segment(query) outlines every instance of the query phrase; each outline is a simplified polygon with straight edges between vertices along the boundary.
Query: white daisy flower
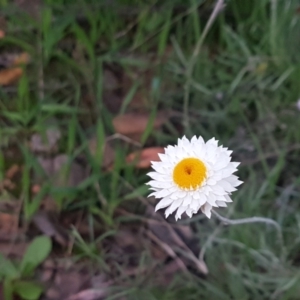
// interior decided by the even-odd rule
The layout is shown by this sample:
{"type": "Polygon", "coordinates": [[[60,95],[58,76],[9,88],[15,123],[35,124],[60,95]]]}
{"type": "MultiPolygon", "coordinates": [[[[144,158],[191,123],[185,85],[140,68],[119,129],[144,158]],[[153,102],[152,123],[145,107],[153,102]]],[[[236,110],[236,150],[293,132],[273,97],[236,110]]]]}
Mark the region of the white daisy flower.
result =
{"type": "Polygon", "coordinates": [[[181,139],[178,139],[178,145],[166,147],[164,154],[159,154],[161,161],[157,162],[152,162],[152,168],[156,171],[146,174],[154,179],[147,183],[154,192],[149,195],[162,200],[156,206],[155,211],[168,207],[165,212],[166,218],[175,211],[177,210],[175,217],[177,221],[184,212],[190,217],[200,210],[209,218],[211,217],[211,211],[212,207],[227,207],[226,202],[232,202],[230,196],[242,182],[233,173],[237,170],[238,162],[231,162],[231,151],[218,145],[218,141],[213,138],[205,143],[202,137],[197,138],[195,135],[190,142],[185,136],[181,139]]]}

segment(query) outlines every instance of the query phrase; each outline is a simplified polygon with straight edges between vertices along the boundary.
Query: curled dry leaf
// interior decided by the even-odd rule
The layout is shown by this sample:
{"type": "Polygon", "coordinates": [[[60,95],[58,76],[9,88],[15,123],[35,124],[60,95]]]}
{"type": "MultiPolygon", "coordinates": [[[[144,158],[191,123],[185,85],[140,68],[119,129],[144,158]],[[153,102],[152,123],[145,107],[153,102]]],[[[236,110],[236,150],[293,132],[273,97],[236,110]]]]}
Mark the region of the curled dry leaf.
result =
{"type": "MultiPolygon", "coordinates": [[[[147,127],[149,122],[150,117],[150,113],[128,113],[122,115],[116,116],[113,120],[113,125],[116,132],[125,135],[127,135],[139,133],[143,133],[147,127]]],[[[170,116],[171,115],[167,112],[163,111],[157,114],[154,120],[153,124],[153,128],[156,129],[163,125],[170,116]]]]}
{"type": "Polygon", "coordinates": [[[25,53],[21,53],[21,54],[13,58],[8,69],[3,69],[5,70],[0,71],[0,85],[4,86],[9,85],[15,82],[22,76],[23,72],[22,66],[21,68],[20,65],[26,64],[29,62],[30,58],[29,54],[25,53]]]}
{"type": "Polygon", "coordinates": [[[159,157],[158,154],[160,153],[164,153],[164,148],[160,147],[149,147],[151,148],[147,148],[140,150],[142,151],[137,151],[130,154],[126,157],[126,162],[128,163],[132,163],[138,168],[149,168],[151,165],[151,161],[159,161],[159,157]]]}
{"type": "Polygon", "coordinates": [[[11,237],[12,234],[16,234],[18,231],[18,215],[14,214],[0,212],[0,239],[2,239],[6,237],[11,237]]]}
{"type": "Polygon", "coordinates": [[[6,178],[11,179],[12,179],[21,171],[21,167],[19,165],[15,164],[13,164],[6,172],[6,178]]]}
{"type": "Polygon", "coordinates": [[[12,64],[14,66],[18,66],[20,65],[29,63],[30,59],[30,57],[28,53],[25,52],[18,55],[13,59],[12,64]]]}
{"type": "Polygon", "coordinates": [[[5,86],[11,84],[15,82],[21,77],[23,72],[22,68],[18,67],[14,68],[12,68],[4,70],[3,69],[0,73],[0,85],[5,86]]]}

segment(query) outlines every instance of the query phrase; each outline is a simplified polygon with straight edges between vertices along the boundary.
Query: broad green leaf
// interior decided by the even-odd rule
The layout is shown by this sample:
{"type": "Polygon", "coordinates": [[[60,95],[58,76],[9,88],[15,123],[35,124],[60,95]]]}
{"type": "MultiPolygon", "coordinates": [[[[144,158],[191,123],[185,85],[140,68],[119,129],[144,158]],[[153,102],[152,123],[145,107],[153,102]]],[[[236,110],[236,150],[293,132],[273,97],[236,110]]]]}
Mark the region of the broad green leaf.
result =
{"type": "Polygon", "coordinates": [[[2,278],[6,278],[13,279],[18,278],[19,274],[16,268],[10,260],[6,258],[1,254],[0,255],[0,281],[2,278]]]}
{"type": "Polygon", "coordinates": [[[13,287],[14,293],[19,295],[22,299],[27,300],[38,300],[43,291],[43,288],[39,285],[33,282],[27,281],[17,281],[13,283],[13,287]]]}
{"type": "Polygon", "coordinates": [[[46,259],[50,252],[52,247],[51,240],[49,237],[44,236],[40,236],[35,238],[28,247],[21,263],[20,267],[20,271],[22,275],[23,276],[30,275],[33,270],[41,263],[46,259]]]}
{"type": "Polygon", "coordinates": [[[4,279],[3,286],[3,291],[4,299],[7,300],[13,300],[13,290],[12,281],[8,279],[6,279],[5,281],[4,279]]]}

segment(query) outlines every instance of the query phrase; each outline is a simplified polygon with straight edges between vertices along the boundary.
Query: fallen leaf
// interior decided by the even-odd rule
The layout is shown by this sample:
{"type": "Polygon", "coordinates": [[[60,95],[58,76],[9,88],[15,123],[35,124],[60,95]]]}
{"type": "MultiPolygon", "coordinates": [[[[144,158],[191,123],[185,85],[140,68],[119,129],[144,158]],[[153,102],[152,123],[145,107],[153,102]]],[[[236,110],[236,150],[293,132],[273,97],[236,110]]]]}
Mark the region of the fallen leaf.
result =
{"type": "Polygon", "coordinates": [[[151,148],[146,148],[139,151],[134,152],[130,154],[126,157],[126,162],[128,163],[132,163],[134,164],[136,168],[149,168],[151,165],[151,161],[159,161],[160,159],[158,155],[160,153],[164,153],[164,148],[160,147],[149,147],[151,148]]]}
{"type": "Polygon", "coordinates": [[[55,238],[53,239],[65,248],[68,244],[69,239],[67,233],[62,226],[60,226],[56,216],[55,214],[46,212],[39,211],[33,218],[33,221],[36,226],[41,232],[50,237],[55,238]]]}
{"type": "Polygon", "coordinates": [[[17,55],[13,55],[11,59],[8,59],[7,65],[7,69],[0,71],[0,85],[4,86],[12,84],[18,80],[22,75],[23,74],[23,70],[20,66],[28,63],[30,59],[30,57],[28,53],[23,52],[23,53],[17,55]]]}
{"type": "Polygon", "coordinates": [[[13,234],[17,233],[18,229],[18,215],[15,214],[5,213],[0,212],[0,234],[1,238],[10,236],[13,234]]]}
{"type": "Polygon", "coordinates": [[[21,77],[23,73],[23,69],[19,67],[15,67],[17,68],[13,68],[2,70],[0,73],[0,85],[4,86],[9,85],[15,82],[21,77]]]}
{"type": "Polygon", "coordinates": [[[9,179],[13,179],[14,176],[18,174],[18,173],[21,169],[19,165],[15,164],[13,164],[6,172],[5,177],[9,179]]]}
{"type": "Polygon", "coordinates": [[[33,184],[31,187],[31,192],[35,195],[39,193],[41,189],[41,186],[38,184],[33,184]]]}
{"type": "Polygon", "coordinates": [[[53,158],[48,158],[38,157],[38,160],[45,172],[53,181],[56,186],[65,186],[72,187],[76,186],[88,177],[88,172],[87,168],[75,160],[69,161],[69,157],[65,154],[61,154],[53,158]]]}
{"type": "Polygon", "coordinates": [[[56,151],[58,147],[58,142],[61,136],[60,130],[56,129],[48,129],[46,132],[45,136],[42,135],[37,133],[31,136],[30,145],[31,150],[35,152],[47,152],[47,153],[56,151]]]}
{"type": "MultiPolygon", "coordinates": [[[[113,125],[116,132],[124,135],[128,135],[138,133],[143,133],[147,127],[149,122],[150,117],[150,113],[127,113],[122,115],[116,116],[113,120],[113,125]]],[[[158,113],[157,114],[155,120],[154,118],[153,127],[154,129],[158,129],[159,127],[163,125],[170,116],[170,113],[163,111],[158,113]]]]}
{"type": "Polygon", "coordinates": [[[30,57],[28,53],[24,52],[20,54],[15,57],[12,62],[12,66],[18,66],[20,65],[29,63],[30,59],[30,57]]]}
{"type": "Polygon", "coordinates": [[[72,269],[70,270],[57,270],[54,280],[52,279],[50,282],[50,286],[45,293],[47,299],[51,300],[64,299],[69,299],[69,297],[81,291],[79,290],[85,289],[90,286],[90,277],[88,273],[82,272],[79,270],[72,269]]]}

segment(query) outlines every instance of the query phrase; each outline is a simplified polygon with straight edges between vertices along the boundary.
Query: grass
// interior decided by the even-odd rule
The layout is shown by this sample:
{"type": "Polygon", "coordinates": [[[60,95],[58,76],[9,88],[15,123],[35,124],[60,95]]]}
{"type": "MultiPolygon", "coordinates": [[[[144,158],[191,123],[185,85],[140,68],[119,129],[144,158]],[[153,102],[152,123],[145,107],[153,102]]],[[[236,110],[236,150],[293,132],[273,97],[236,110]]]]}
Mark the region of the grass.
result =
{"type": "MultiPolygon", "coordinates": [[[[97,1],[48,1],[41,13],[41,24],[36,20],[16,11],[12,6],[3,4],[3,14],[8,17],[7,36],[0,41],[5,51],[27,51],[33,59],[16,88],[2,88],[0,106],[1,177],[14,161],[6,159],[6,152],[14,146],[18,149],[18,161],[25,165],[17,196],[24,201],[22,216],[29,221],[38,208],[45,194],[54,197],[62,212],[67,213],[80,209],[86,213],[90,232],[88,240],[84,240],[76,230],[74,235],[77,245],[78,257],[97,262],[106,271],[110,253],[97,253],[97,244],[106,242],[124,224],[130,222],[115,217],[116,208],[124,205],[140,217],[144,216],[135,201],[148,195],[144,185],[147,180],[145,173],[124,165],[126,154],[131,150],[118,147],[113,172],[107,173],[99,169],[103,155],[100,149],[106,136],[113,134],[112,115],[103,102],[104,70],[109,66],[121,70],[129,77],[137,73],[150,73],[150,85],[142,76],[128,87],[118,113],[128,112],[136,90],[141,87],[147,92],[146,105],[153,119],[159,109],[172,109],[178,112],[176,120],[166,122],[163,130],[152,130],[151,121],[141,140],[142,145],[168,145],[184,134],[190,137],[195,134],[208,139],[214,136],[233,151],[234,160],[241,161],[239,176],[245,183],[234,196],[234,203],[226,210],[219,211],[232,219],[255,216],[271,217],[281,225],[286,249],[279,248],[273,228],[260,224],[223,227],[214,218],[206,221],[202,216],[181,222],[192,227],[200,247],[213,235],[204,255],[209,272],[205,278],[192,269],[188,275],[178,274],[168,287],[159,287],[147,278],[125,278],[122,284],[114,286],[110,299],[118,299],[123,295],[129,299],[248,299],[298,299],[299,259],[298,249],[300,240],[299,229],[299,164],[300,120],[296,105],[299,94],[300,57],[298,53],[300,21],[296,1],[258,0],[252,1],[230,0],[216,18],[202,43],[203,31],[215,4],[211,1],[147,1],[117,1],[114,8],[97,1]],[[90,176],[76,187],[55,187],[48,181],[35,156],[28,148],[26,142],[35,131],[44,134],[49,127],[58,127],[63,137],[59,150],[68,155],[70,164],[79,155],[85,155],[91,170],[90,176]],[[32,198],[30,193],[31,175],[34,170],[44,183],[39,194],[32,198]],[[88,147],[88,137],[97,134],[97,155],[92,155],[88,147]],[[100,223],[103,230],[103,238],[94,236],[94,226],[100,223]],[[94,186],[101,185],[101,196],[106,204],[99,205],[99,197],[94,186]],[[202,46],[194,57],[195,47],[200,40],[202,46]],[[88,106],[84,98],[88,95],[90,102],[88,106]]],[[[151,258],[146,248],[140,259],[139,268],[147,267],[151,258]]]]}

